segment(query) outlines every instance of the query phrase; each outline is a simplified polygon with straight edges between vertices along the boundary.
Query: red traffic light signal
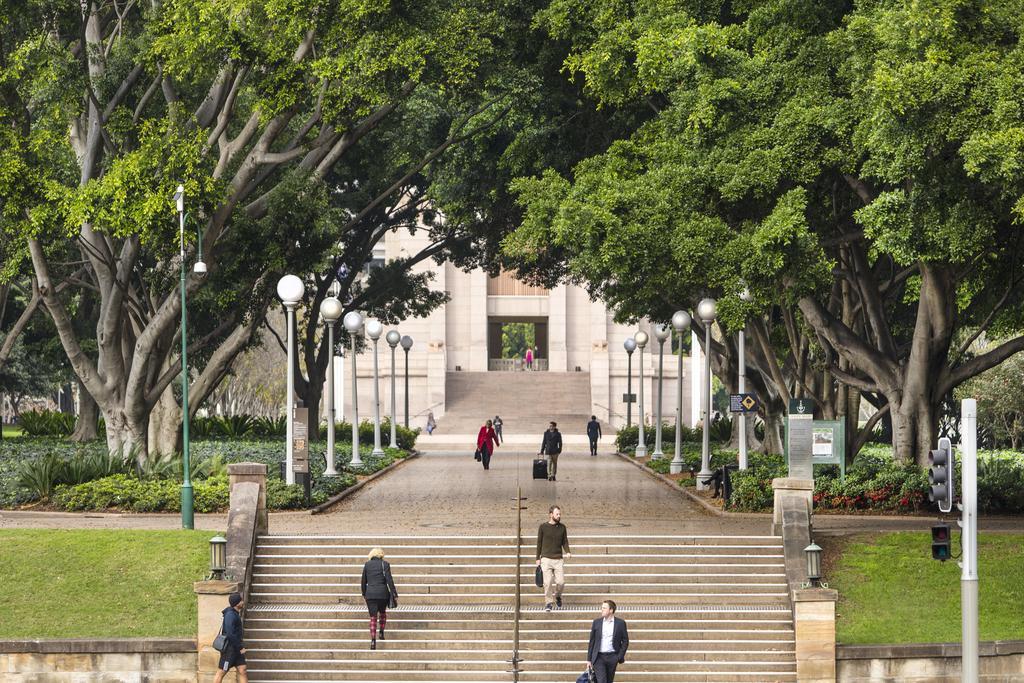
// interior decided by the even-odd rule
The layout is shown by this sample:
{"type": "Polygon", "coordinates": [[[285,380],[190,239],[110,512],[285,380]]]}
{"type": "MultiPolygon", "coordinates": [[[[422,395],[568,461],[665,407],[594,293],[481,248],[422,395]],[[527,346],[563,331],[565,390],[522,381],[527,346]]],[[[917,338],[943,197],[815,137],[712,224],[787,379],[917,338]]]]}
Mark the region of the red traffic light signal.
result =
{"type": "Polygon", "coordinates": [[[945,524],[931,526],[932,544],[932,557],[943,562],[952,558],[951,548],[952,544],[951,527],[945,524]]]}

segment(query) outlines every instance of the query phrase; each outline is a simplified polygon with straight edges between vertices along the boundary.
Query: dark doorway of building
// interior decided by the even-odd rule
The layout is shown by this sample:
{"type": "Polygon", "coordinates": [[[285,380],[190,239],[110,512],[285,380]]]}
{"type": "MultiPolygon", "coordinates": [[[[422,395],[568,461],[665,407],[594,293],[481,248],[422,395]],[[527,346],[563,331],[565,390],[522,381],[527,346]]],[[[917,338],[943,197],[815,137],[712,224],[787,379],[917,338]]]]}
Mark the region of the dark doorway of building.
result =
{"type": "Polygon", "coordinates": [[[491,319],[488,326],[489,371],[500,371],[547,370],[547,319],[525,319],[495,320],[491,319]]]}

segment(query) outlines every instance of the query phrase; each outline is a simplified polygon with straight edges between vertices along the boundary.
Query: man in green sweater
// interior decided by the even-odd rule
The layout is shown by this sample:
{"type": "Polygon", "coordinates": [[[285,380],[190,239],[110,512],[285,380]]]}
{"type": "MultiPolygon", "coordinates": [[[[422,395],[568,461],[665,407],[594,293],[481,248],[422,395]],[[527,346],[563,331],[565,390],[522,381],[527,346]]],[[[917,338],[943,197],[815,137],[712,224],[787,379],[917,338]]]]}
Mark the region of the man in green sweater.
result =
{"type": "Polygon", "coordinates": [[[562,594],[564,587],[564,560],[571,557],[566,528],[560,521],[562,511],[556,504],[549,509],[549,520],[541,524],[538,530],[536,554],[536,565],[542,568],[545,597],[545,610],[550,612],[554,605],[562,607],[562,594]]]}

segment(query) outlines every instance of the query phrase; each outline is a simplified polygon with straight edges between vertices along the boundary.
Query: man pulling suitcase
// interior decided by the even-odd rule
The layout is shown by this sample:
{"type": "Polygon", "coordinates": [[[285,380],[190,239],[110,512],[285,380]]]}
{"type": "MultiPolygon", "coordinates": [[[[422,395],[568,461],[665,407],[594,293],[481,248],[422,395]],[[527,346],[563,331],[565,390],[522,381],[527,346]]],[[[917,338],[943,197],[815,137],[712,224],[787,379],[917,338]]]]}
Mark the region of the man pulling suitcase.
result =
{"type": "Polygon", "coordinates": [[[549,481],[556,481],[558,458],[562,450],[562,437],[557,428],[557,423],[553,421],[549,423],[549,427],[544,433],[541,448],[539,455],[547,455],[547,477],[549,481]]]}

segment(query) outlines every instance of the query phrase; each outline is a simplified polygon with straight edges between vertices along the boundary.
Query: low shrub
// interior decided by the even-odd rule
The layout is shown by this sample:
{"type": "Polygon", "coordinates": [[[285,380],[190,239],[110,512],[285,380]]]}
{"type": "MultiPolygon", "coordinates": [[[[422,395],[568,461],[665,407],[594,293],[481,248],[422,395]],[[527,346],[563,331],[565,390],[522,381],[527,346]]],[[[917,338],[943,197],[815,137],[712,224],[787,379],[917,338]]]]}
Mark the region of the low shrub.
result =
{"type": "Polygon", "coordinates": [[[749,466],[747,470],[731,472],[730,477],[732,489],[729,505],[732,510],[759,511],[772,508],[773,500],[772,478],[788,476],[784,457],[779,455],[750,454],[748,461],[749,466]]]}
{"type": "Polygon", "coordinates": [[[117,473],[126,473],[131,471],[131,461],[111,456],[105,451],[76,451],[70,458],[56,451],[50,451],[39,457],[25,461],[20,464],[18,485],[31,494],[33,499],[49,500],[57,486],[79,484],[117,473]]]}
{"type": "MultiPolygon", "coordinates": [[[[181,487],[179,482],[172,480],[143,480],[130,475],[118,474],[81,484],[58,486],[53,497],[54,506],[69,511],[87,511],[120,510],[134,512],[180,512],[181,487]]],[[[214,512],[225,509],[229,501],[228,479],[225,475],[193,482],[195,512],[214,512]]]]}
{"type": "MultiPolygon", "coordinates": [[[[122,473],[76,485],[58,485],[53,495],[53,504],[60,509],[70,511],[94,511],[117,510],[135,512],[180,512],[181,486],[176,480],[144,480],[122,473]]],[[[223,473],[193,482],[194,511],[203,513],[223,511],[228,508],[230,495],[228,477],[223,473]]],[[[270,478],[267,485],[267,503],[270,510],[285,510],[302,509],[306,507],[305,491],[301,485],[288,485],[278,478],[270,478]]],[[[310,503],[317,506],[355,483],[355,477],[347,473],[338,477],[322,477],[313,484],[310,503]]]]}
{"type": "Polygon", "coordinates": [[[47,410],[35,410],[22,412],[18,417],[18,424],[26,436],[66,436],[71,434],[74,430],[76,418],[73,414],[47,410]]]}
{"type": "MultiPolygon", "coordinates": [[[[624,453],[634,452],[639,440],[639,428],[636,424],[629,427],[622,427],[616,434],[615,444],[618,451],[624,453]]],[[[662,429],[662,437],[663,447],[674,448],[676,433],[676,425],[663,422],[662,429]]],[[[693,429],[685,426],[680,426],[683,443],[700,443],[702,439],[702,433],[700,428],[693,429]]],[[[656,436],[656,430],[654,425],[645,425],[644,429],[645,442],[649,450],[654,448],[656,436]]]]}
{"type": "MultiPolygon", "coordinates": [[[[396,427],[397,447],[406,450],[413,450],[418,436],[422,432],[419,428],[407,429],[399,423],[396,427]]],[[[348,422],[337,422],[335,426],[335,436],[338,443],[352,444],[352,425],[348,422]]],[[[360,444],[372,444],[374,440],[374,425],[372,421],[365,420],[360,422],[359,431],[360,444]]],[[[383,446],[393,446],[390,442],[390,420],[386,418],[381,421],[381,442],[383,446]]],[[[326,426],[322,426],[320,432],[321,438],[326,438],[326,426]]]]}

